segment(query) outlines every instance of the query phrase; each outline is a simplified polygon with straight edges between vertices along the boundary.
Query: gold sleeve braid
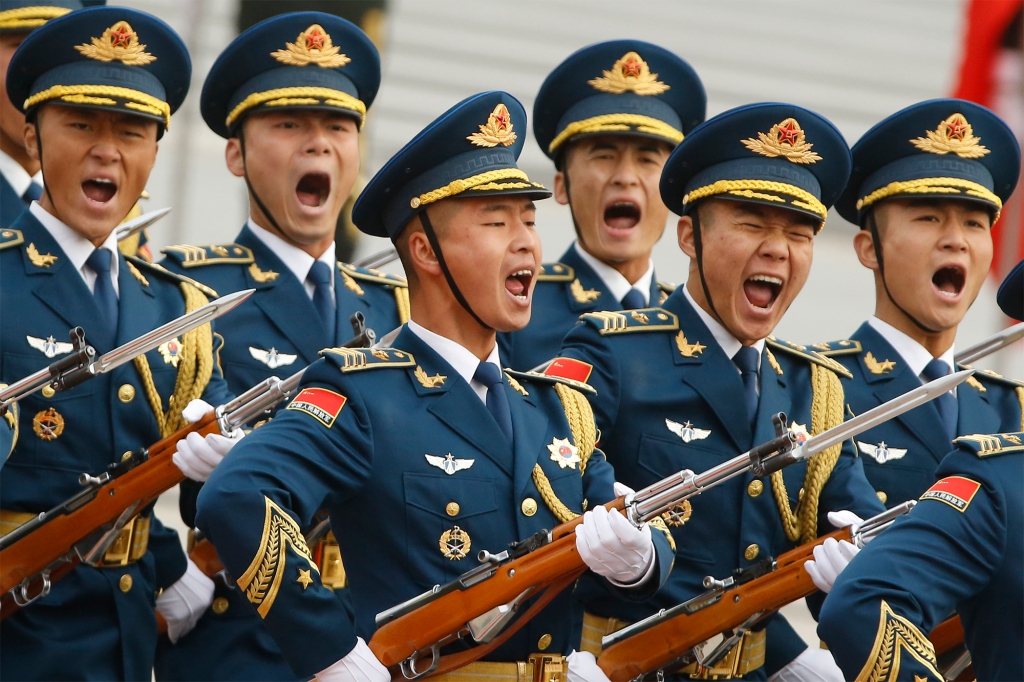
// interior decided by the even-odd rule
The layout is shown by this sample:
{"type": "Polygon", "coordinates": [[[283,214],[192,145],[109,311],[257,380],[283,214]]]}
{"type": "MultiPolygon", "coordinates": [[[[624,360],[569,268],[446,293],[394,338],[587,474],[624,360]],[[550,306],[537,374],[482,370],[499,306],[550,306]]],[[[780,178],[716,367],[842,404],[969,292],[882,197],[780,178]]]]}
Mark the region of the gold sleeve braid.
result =
{"type": "MultiPolygon", "coordinates": [[[[795,513],[790,507],[782,471],[776,471],[771,476],[774,497],[779,509],[786,535],[791,542],[810,543],[817,537],[818,506],[820,494],[840,456],[842,445],[841,443],[813,456],[808,462],[803,492],[799,499],[795,513]]],[[[816,364],[811,364],[812,397],[811,414],[811,436],[816,435],[843,422],[844,393],[839,378],[831,370],[816,364]]]]}
{"type": "Polygon", "coordinates": [[[1024,387],[1016,387],[1015,390],[1017,396],[1021,411],[1021,430],[1024,431],[1024,387]]]}
{"type": "Polygon", "coordinates": [[[864,666],[856,678],[856,682],[887,682],[903,679],[900,675],[901,664],[904,658],[912,659],[925,668],[930,677],[914,676],[916,680],[934,679],[938,681],[944,680],[943,675],[938,672],[936,657],[933,645],[921,631],[909,620],[895,613],[886,601],[882,600],[880,604],[880,618],[875,640],[872,649],[864,666]]]}
{"type": "MultiPolygon", "coordinates": [[[[155,385],[146,355],[139,355],[134,362],[142,381],[146,396],[158,424],[161,437],[165,437],[181,428],[186,422],[181,412],[190,401],[201,397],[212,376],[214,360],[213,355],[213,337],[211,325],[207,323],[183,335],[181,345],[175,389],[168,401],[168,411],[164,413],[162,399],[155,385]]],[[[186,314],[208,304],[208,299],[197,287],[183,282],[180,286],[184,296],[186,314]]]]}
{"type": "MultiPolygon", "coordinates": [[[[580,461],[580,475],[584,474],[586,466],[596,446],[596,428],[591,406],[583,394],[561,383],[556,383],[554,387],[561,402],[580,461]]],[[[532,477],[543,501],[561,523],[566,523],[581,515],[575,513],[559,500],[539,463],[534,465],[532,477]]]]}
{"type": "Polygon", "coordinates": [[[393,288],[397,311],[400,324],[405,324],[409,321],[411,314],[411,308],[408,288],[403,286],[397,286],[393,288]]]}

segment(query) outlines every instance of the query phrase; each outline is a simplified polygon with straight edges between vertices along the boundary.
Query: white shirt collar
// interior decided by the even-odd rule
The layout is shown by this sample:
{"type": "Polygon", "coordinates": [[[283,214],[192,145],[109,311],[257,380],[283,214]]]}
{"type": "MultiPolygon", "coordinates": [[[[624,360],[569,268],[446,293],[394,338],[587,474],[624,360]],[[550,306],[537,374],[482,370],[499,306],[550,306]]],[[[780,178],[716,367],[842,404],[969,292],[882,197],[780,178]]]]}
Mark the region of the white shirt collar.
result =
{"type": "MultiPolygon", "coordinates": [[[[868,321],[869,325],[877,332],[896,350],[912,372],[919,377],[928,363],[933,359],[931,353],[915,340],[903,332],[873,315],[868,321]]],[[[945,361],[951,371],[954,371],[954,347],[952,346],[938,358],[945,361]]]]}
{"type": "MultiPolygon", "coordinates": [[[[454,368],[476,393],[482,401],[486,402],[487,386],[473,380],[480,361],[474,354],[460,344],[427,329],[412,320],[408,320],[407,325],[411,331],[454,368]]],[[[486,361],[496,365],[500,372],[501,368],[497,344],[496,343],[486,361]]]]}
{"type": "Polygon", "coordinates": [[[277,235],[259,226],[251,218],[246,222],[249,228],[258,239],[278,257],[304,286],[310,298],[312,298],[315,286],[306,279],[315,261],[325,262],[330,268],[331,274],[331,286],[333,291],[335,285],[336,251],[336,246],[333,241],[321,256],[315,259],[303,250],[285,241],[277,235]]]}
{"type": "MultiPolygon", "coordinates": [[[[96,274],[92,269],[86,266],[86,262],[96,247],[91,242],[42,208],[39,202],[33,201],[29,208],[32,214],[44,227],[54,239],[82,277],[90,291],[94,290],[96,274]]],[[[111,266],[111,275],[115,292],[119,295],[119,256],[116,230],[112,230],[100,248],[107,248],[114,256],[111,266]]]]}
{"type": "Polygon", "coordinates": [[[636,283],[632,284],[617,270],[588,253],[580,246],[578,242],[574,242],[575,251],[595,272],[619,303],[631,289],[637,289],[643,296],[646,305],[650,306],[650,295],[654,271],[653,260],[649,259],[648,267],[645,273],[640,277],[636,283]]]}
{"type": "MultiPolygon", "coordinates": [[[[742,345],[724,326],[697,304],[684,284],[683,289],[685,297],[712,334],[716,342],[730,359],[738,352],[742,345]]],[[[758,372],[760,368],[760,359],[764,349],[765,339],[760,339],[751,345],[758,351],[758,372]]]]}
{"type": "Polygon", "coordinates": [[[14,191],[21,197],[29,187],[33,179],[42,186],[42,175],[41,171],[32,176],[14,159],[0,150],[0,172],[11,186],[14,191]]]}

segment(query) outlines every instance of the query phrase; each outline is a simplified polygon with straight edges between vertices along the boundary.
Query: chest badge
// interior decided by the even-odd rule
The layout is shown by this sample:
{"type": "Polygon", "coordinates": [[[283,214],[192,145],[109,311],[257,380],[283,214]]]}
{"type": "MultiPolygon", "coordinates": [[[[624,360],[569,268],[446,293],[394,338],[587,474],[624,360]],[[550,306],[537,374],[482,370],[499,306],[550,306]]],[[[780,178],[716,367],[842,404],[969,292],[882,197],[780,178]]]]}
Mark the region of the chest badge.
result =
{"type": "Polygon", "coordinates": [[[450,476],[459,471],[471,468],[476,461],[473,459],[454,458],[452,454],[448,453],[445,457],[436,456],[428,454],[424,454],[426,459],[429,464],[440,469],[450,476]]]}
{"type": "Polygon", "coordinates": [[[681,527],[689,520],[692,514],[692,506],[689,500],[684,500],[682,503],[674,505],[667,511],[662,514],[662,518],[669,527],[681,527]]]}
{"type": "Polygon", "coordinates": [[[252,357],[258,361],[266,365],[271,369],[275,369],[282,366],[291,365],[297,359],[297,355],[293,354],[280,353],[273,347],[268,350],[264,350],[250,346],[249,351],[252,357]]]}
{"type": "Polygon", "coordinates": [[[451,561],[461,560],[468,556],[471,546],[471,539],[468,533],[455,525],[452,529],[444,531],[439,540],[439,547],[444,557],[451,561]]]}
{"type": "Polygon", "coordinates": [[[45,339],[31,336],[25,336],[30,346],[44,353],[47,358],[52,358],[57,355],[69,353],[75,348],[71,343],[63,342],[57,342],[52,334],[45,339]]]}
{"type": "Polygon", "coordinates": [[[793,421],[789,428],[797,437],[797,442],[801,444],[807,441],[811,437],[807,429],[806,425],[797,423],[798,422],[793,421]]]}
{"type": "Polygon", "coordinates": [[[171,364],[174,368],[178,367],[182,350],[182,344],[177,338],[167,341],[156,348],[163,358],[165,364],[171,364]]]}
{"type": "Polygon", "coordinates": [[[552,443],[547,446],[550,453],[551,460],[557,462],[561,468],[569,468],[576,469],[576,463],[581,461],[579,457],[577,447],[570,443],[568,439],[553,438],[552,443]]]}
{"type": "Polygon", "coordinates": [[[710,430],[699,429],[693,427],[690,421],[686,421],[684,425],[669,419],[664,419],[668,430],[680,437],[684,443],[688,443],[694,440],[702,440],[707,438],[711,434],[710,430]]]}
{"type": "Polygon", "coordinates": [[[876,445],[857,441],[857,445],[860,452],[870,457],[880,464],[895,460],[901,459],[907,454],[907,449],[895,448],[890,447],[883,441],[876,445]]]}
{"type": "Polygon", "coordinates": [[[64,418],[52,407],[39,412],[33,417],[33,429],[36,435],[41,439],[45,441],[52,441],[56,439],[63,433],[65,426],[64,418]]]}

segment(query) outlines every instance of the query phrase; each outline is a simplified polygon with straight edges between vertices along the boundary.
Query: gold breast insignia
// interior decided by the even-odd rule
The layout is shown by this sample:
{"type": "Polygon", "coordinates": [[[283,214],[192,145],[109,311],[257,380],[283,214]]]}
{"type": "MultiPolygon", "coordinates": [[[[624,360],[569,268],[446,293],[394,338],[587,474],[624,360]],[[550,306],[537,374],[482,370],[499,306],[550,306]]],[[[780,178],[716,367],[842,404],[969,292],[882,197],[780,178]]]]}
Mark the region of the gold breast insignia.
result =
{"type": "Polygon", "coordinates": [[[692,506],[689,500],[684,500],[681,504],[677,504],[662,514],[661,518],[665,521],[666,525],[673,527],[681,527],[689,520],[692,514],[692,506]]]}
{"type": "Polygon", "coordinates": [[[33,417],[33,429],[36,435],[41,439],[45,441],[53,441],[63,433],[65,426],[64,418],[52,407],[39,412],[33,417]]]}
{"type": "Polygon", "coordinates": [[[581,461],[579,456],[577,447],[572,444],[567,438],[553,438],[552,443],[547,446],[549,450],[551,460],[557,462],[562,469],[567,468],[576,469],[576,463],[581,461]]]}
{"type": "Polygon", "coordinates": [[[455,525],[452,529],[444,531],[440,537],[439,542],[439,547],[444,557],[451,561],[461,560],[468,556],[471,546],[471,539],[468,533],[455,525]]]}

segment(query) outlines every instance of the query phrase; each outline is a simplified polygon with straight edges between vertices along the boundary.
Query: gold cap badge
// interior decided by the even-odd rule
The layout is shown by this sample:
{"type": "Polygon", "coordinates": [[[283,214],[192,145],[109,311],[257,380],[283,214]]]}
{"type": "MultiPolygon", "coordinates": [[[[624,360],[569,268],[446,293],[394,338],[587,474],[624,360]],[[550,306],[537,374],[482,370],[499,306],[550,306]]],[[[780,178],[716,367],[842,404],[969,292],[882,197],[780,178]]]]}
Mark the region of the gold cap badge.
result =
{"type": "Polygon", "coordinates": [[[139,42],[138,36],[127,21],[120,21],[105,30],[100,38],[93,37],[90,44],[78,45],[74,48],[86,57],[104,62],[119,61],[128,66],[144,66],[156,60],[155,56],[145,52],[146,45],[139,42]]]}
{"type": "Polygon", "coordinates": [[[812,164],[821,159],[820,155],[811,151],[813,145],[806,142],[805,134],[796,119],[788,118],[773,126],[768,133],[758,133],[758,140],[750,138],[741,141],[748,149],[758,154],[768,157],[785,157],[788,161],[798,164],[812,164]]]}
{"type": "Polygon", "coordinates": [[[498,104],[491,113],[486,124],[479,126],[479,131],[465,138],[477,146],[486,147],[494,147],[500,144],[506,147],[511,146],[518,137],[513,130],[513,125],[510,114],[505,104],[498,104]]]}
{"type": "Polygon", "coordinates": [[[352,60],[343,54],[339,54],[341,48],[334,46],[329,34],[318,24],[313,24],[299,34],[295,42],[291,43],[286,42],[286,49],[276,51],[271,53],[272,57],[282,63],[293,66],[305,66],[309,64],[315,64],[322,68],[337,68],[347,64],[352,60]]]}
{"type": "Polygon", "coordinates": [[[615,94],[622,94],[626,92],[632,92],[641,96],[661,94],[669,90],[670,86],[657,80],[658,74],[650,72],[649,66],[635,51],[631,51],[616,61],[610,70],[603,71],[603,76],[591,80],[587,83],[599,91],[615,94]]]}
{"type": "Polygon", "coordinates": [[[962,158],[969,159],[975,159],[989,154],[990,150],[980,144],[980,138],[973,135],[973,130],[971,125],[961,113],[954,113],[939,124],[935,131],[926,131],[926,138],[917,138],[909,141],[917,148],[926,152],[941,155],[952,153],[962,158]]]}

